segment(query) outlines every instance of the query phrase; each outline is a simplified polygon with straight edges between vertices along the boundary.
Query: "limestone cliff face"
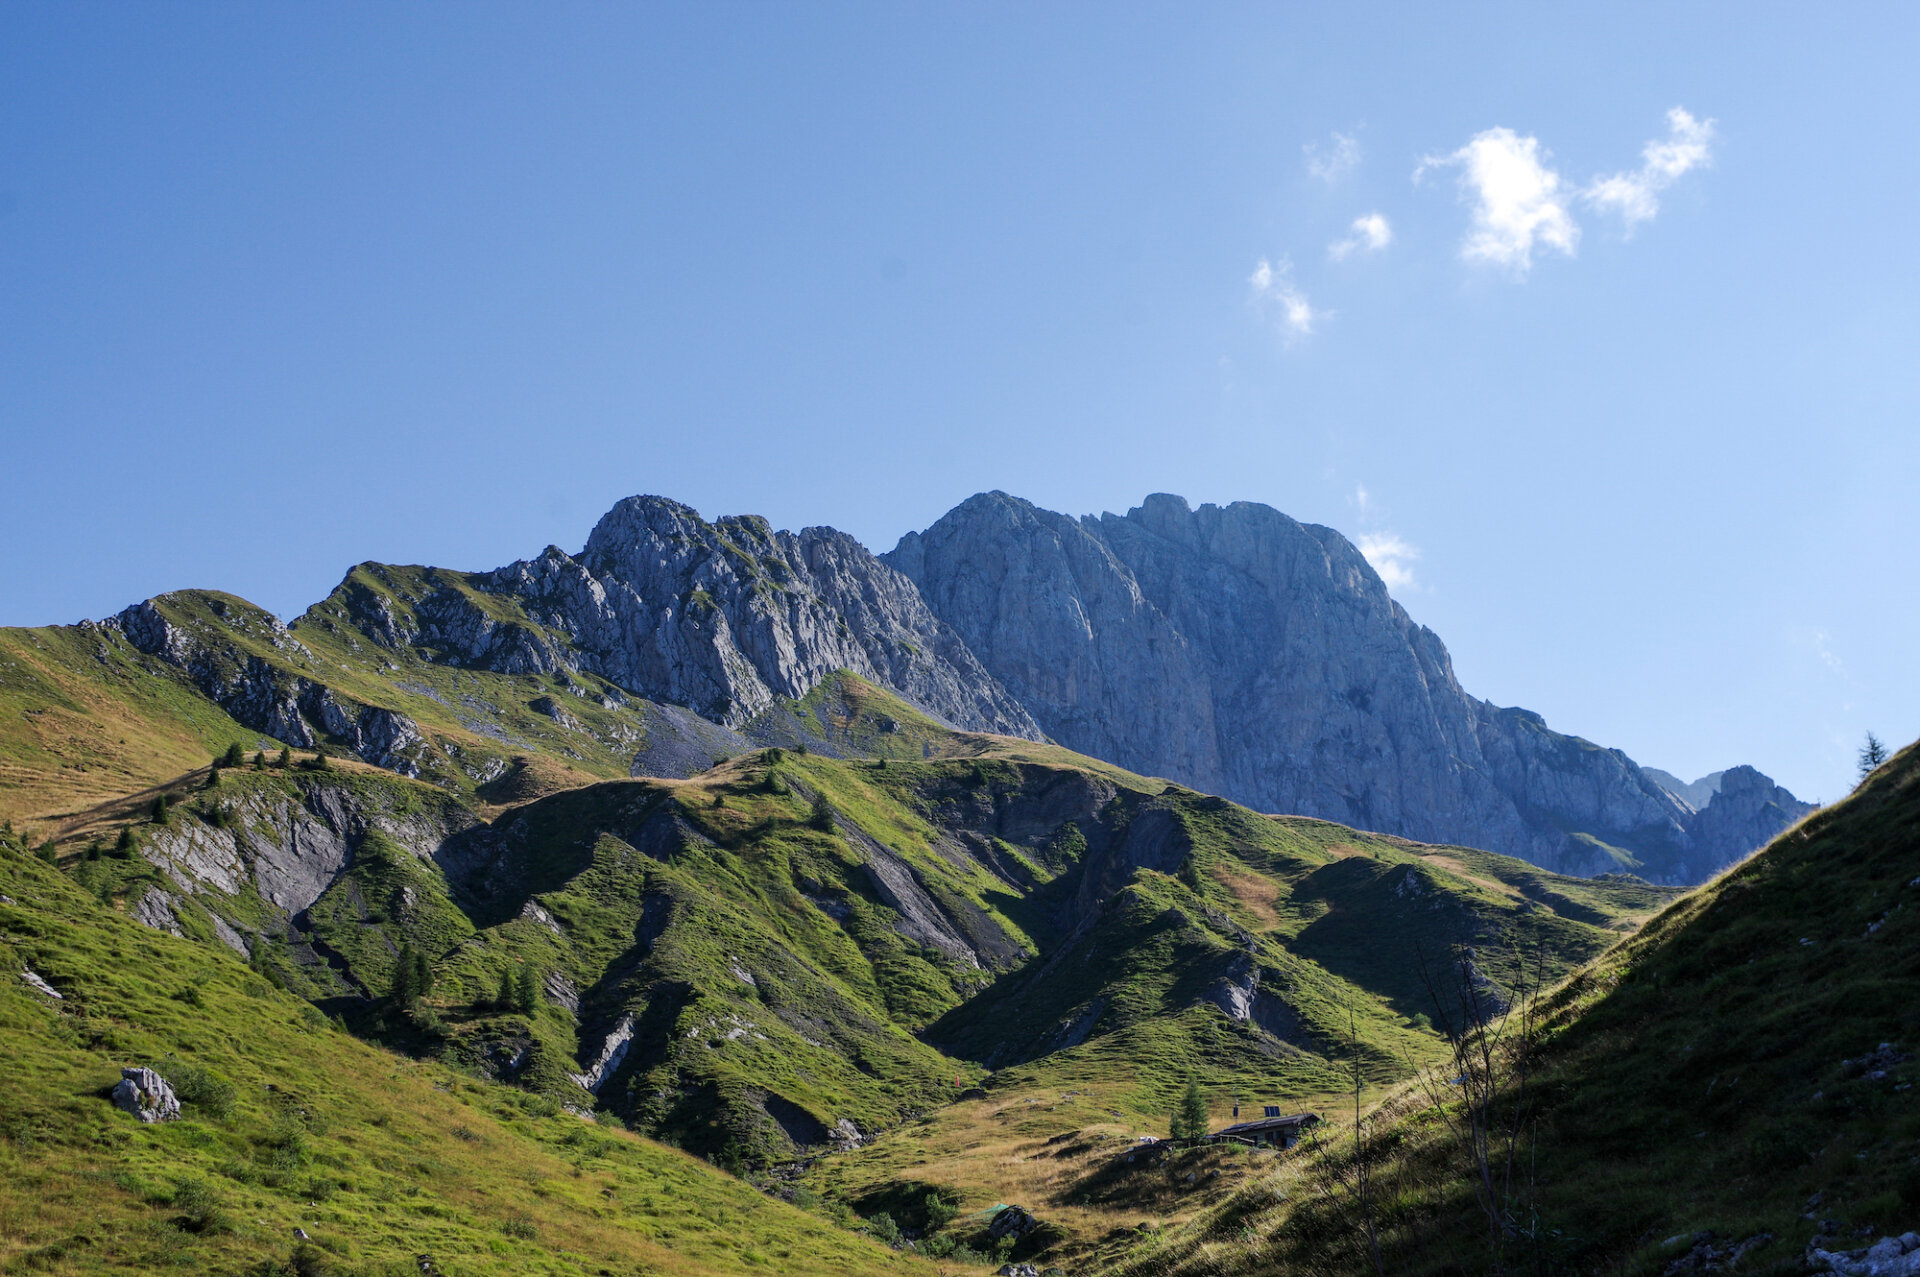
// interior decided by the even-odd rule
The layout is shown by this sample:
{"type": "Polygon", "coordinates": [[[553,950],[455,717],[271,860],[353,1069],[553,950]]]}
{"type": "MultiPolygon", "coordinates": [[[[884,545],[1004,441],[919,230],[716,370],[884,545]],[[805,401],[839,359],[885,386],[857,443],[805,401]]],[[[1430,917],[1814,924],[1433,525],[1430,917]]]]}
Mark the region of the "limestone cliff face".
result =
{"type": "Polygon", "coordinates": [[[1178,497],[1157,494],[1126,515],[1074,520],[998,492],[972,497],[923,533],[910,534],[884,559],[918,583],[926,600],[1057,741],[1068,747],[1271,811],[1307,814],[1427,841],[1463,843],[1515,855],[1563,872],[1593,874],[1626,867],[1662,882],[1696,881],[1764,841],[1807,808],[1760,776],[1697,812],[1620,753],[1550,730],[1536,714],[1480,702],[1461,689],[1440,638],[1408,617],[1357,549],[1340,535],[1251,502],[1191,509],[1178,497]]]}
{"type": "Polygon", "coordinates": [[[236,635],[262,636],[279,650],[304,654],[306,650],[271,614],[238,601],[208,595],[215,620],[195,618],[174,605],[185,595],[165,595],[128,607],[105,624],[119,629],[133,647],[186,673],[203,693],[244,725],[294,745],[311,746],[325,733],[344,743],[366,761],[410,777],[420,775],[428,748],[415,721],[390,709],[360,704],[317,680],[292,673],[246,653],[234,642],[236,635]]]}
{"type": "Polygon", "coordinates": [[[578,558],[551,546],[537,558],[478,575],[442,574],[401,613],[374,590],[343,585],[353,622],[373,641],[391,645],[431,644],[455,663],[513,674],[587,669],[641,697],[688,707],[713,722],[736,728],[781,698],[801,698],[835,670],[850,669],[958,728],[1040,738],[1039,725],[924,603],[913,584],[847,535],[826,527],[776,533],[764,519],[747,515],[708,523],[690,508],[664,498],[645,496],[625,499],[599,521],[578,558]],[[489,593],[511,603],[511,607],[489,606],[489,593]]]}

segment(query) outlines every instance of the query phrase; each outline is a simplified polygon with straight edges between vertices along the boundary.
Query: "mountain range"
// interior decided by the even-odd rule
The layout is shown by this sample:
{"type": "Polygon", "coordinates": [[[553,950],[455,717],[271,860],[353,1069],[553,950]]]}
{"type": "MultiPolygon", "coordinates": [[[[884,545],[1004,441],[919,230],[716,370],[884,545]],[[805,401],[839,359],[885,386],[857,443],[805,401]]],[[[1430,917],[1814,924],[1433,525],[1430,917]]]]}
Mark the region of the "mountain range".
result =
{"type": "Polygon", "coordinates": [[[577,556],[551,546],[539,556],[480,574],[365,563],[290,627],[246,603],[188,591],[137,604],[107,622],[138,649],[187,673],[202,692],[252,730],[301,746],[324,741],[383,767],[462,785],[483,784],[517,752],[553,752],[598,774],[689,776],[719,754],[771,743],[841,749],[778,708],[811,695],[835,670],[856,673],[950,727],[1043,740],[1268,811],[1310,815],[1417,840],[1477,846],[1577,876],[1627,870],[1658,883],[1698,883],[1812,809],[1750,766],[1731,767],[1692,785],[1548,725],[1537,713],[1476,700],[1460,686],[1440,637],[1414,622],[1347,538],[1252,502],[1192,509],[1180,498],[1156,494],[1124,516],[1070,518],[998,492],[975,496],[880,557],[831,528],[778,532],[756,516],[708,520],[665,497],[630,497],[601,518],[577,556]],[[550,677],[563,692],[510,707],[436,688],[450,670],[550,677]],[[424,697],[478,741],[435,730],[424,697]]]}

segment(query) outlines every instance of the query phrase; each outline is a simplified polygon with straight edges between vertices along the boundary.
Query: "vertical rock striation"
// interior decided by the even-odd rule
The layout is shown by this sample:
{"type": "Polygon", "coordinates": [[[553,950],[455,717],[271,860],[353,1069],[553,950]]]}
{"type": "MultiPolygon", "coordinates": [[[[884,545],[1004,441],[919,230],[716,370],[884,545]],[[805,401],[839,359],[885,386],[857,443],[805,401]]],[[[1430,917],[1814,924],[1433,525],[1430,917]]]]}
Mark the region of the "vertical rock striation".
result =
{"type": "Polygon", "coordinates": [[[1758,845],[1809,808],[1748,767],[1727,773],[1705,808],[1696,809],[1619,752],[1550,730],[1537,714],[1481,702],[1461,689],[1441,639],[1406,615],[1358,550],[1341,535],[1252,502],[1190,509],[1180,497],[1156,494],[1125,515],[1075,520],[998,492],[972,497],[922,533],[909,534],[884,559],[918,584],[927,602],[1060,744],[1268,810],[1311,815],[1427,841],[1460,843],[1516,855],[1558,871],[1586,875],[1628,868],[1661,882],[1695,882],[1758,845]]]}
{"type": "Polygon", "coordinates": [[[911,582],[845,534],[827,527],[778,532],[756,515],[706,521],[690,508],[659,496],[624,499],[599,521],[578,558],[551,546],[538,557],[482,574],[430,574],[429,588],[397,610],[385,595],[349,578],[341,592],[355,625],[376,644],[432,646],[453,663],[511,674],[588,670],[644,698],[684,706],[728,728],[740,726],[781,698],[800,698],[837,670],[847,669],[894,691],[955,728],[1039,738],[1041,730],[1023,707],[986,671],[955,632],[935,617],[911,582]]]}

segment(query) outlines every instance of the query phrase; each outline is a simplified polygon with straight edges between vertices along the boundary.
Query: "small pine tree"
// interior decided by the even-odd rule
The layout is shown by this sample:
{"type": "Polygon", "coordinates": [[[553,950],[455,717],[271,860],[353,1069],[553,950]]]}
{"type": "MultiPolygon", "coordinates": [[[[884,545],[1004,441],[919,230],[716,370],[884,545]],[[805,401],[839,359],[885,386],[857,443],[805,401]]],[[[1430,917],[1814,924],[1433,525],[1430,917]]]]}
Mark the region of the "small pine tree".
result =
{"type": "Polygon", "coordinates": [[[50,840],[42,843],[37,850],[37,855],[44,863],[54,866],[58,866],[58,855],[54,843],[50,840]]]}
{"type": "Polygon", "coordinates": [[[419,972],[416,952],[409,945],[402,947],[394,965],[390,994],[391,1001],[401,1008],[411,1008],[418,1000],[420,993],[418,982],[419,972]]]}
{"type": "Polygon", "coordinates": [[[244,764],[244,752],[239,742],[233,742],[227,749],[222,757],[221,765],[228,768],[238,768],[244,764]]]}
{"type": "Polygon", "coordinates": [[[288,769],[291,765],[291,754],[290,747],[283,746],[275,766],[280,769],[288,769]]]}
{"type": "Polygon", "coordinates": [[[156,797],[152,808],[151,817],[152,823],[164,825],[168,822],[170,811],[170,803],[167,795],[163,793],[156,797]]]}
{"type": "Polygon", "coordinates": [[[514,1009],[517,1002],[517,981],[514,969],[510,966],[502,970],[498,990],[493,1002],[494,1009],[501,1011],[509,1011],[514,1009]]]}
{"type": "Polygon", "coordinates": [[[125,858],[131,854],[134,849],[134,838],[131,826],[122,826],[114,846],[114,850],[119,857],[125,858]]]}
{"type": "Polygon", "coordinates": [[[1205,1137],[1210,1132],[1210,1120],[1205,1095],[1197,1081],[1189,1081],[1173,1116],[1172,1133],[1175,1140],[1196,1141],[1205,1137]]]}
{"type": "Polygon", "coordinates": [[[88,861],[97,861],[101,858],[102,850],[99,842],[96,840],[89,843],[85,852],[85,859],[88,861]]]}
{"type": "Polygon", "coordinates": [[[819,795],[814,799],[808,822],[809,826],[818,831],[831,832],[834,827],[834,811],[824,795],[819,795]]]}
{"type": "Polygon", "coordinates": [[[431,994],[435,981],[435,974],[426,952],[416,950],[413,955],[414,969],[414,985],[417,997],[423,998],[431,994]]]}
{"type": "Polygon", "coordinates": [[[517,975],[515,989],[515,1006],[521,1013],[531,1015],[538,1008],[542,982],[541,976],[532,962],[528,961],[522,964],[517,975]]]}
{"type": "Polygon", "coordinates": [[[1865,742],[1858,754],[1858,762],[1859,776],[1862,781],[1886,761],[1888,754],[1884,745],[1870,730],[1866,735],[1865,742]]]}
{"type": "Polygon", "coordinates": [[[252,760],[252,769],[257,772],[266,769],[267,762],[263,751],[256,751],[252,760]]]}

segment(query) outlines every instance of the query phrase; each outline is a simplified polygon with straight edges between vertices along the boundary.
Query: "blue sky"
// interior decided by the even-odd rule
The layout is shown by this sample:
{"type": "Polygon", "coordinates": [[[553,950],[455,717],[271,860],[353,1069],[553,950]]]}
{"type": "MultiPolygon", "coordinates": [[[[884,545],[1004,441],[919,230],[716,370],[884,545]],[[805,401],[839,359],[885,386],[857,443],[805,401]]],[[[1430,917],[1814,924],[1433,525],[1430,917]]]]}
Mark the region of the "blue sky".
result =
{"type": "Polygon", "coordinates": [[[1072,513],[1124,510],[1155,490],[1203,501],[1257,500],[1366,540],[1409,611],[1447,640],[1468,689],[1686,776],[1749,760],[1808,797],[1838,797],[1865,729],[1902,744],[1920,733],[1912,657],[1920,614],[1900,550],[1920,472],[1920,263],[1911,232],[1918,11],[1909,6],[1427,6],[1388,5],[112,6],[15,3],[0,8],[0,430],[9,481],[0,508],[0,624],[70,622],[173,587],[219,586],[291,616],[368,557],[481,569],[583,538],[619,496],[663,492],[703,510],[840,526],[881,550],[975,491],[997,487],[1072,513]]]}

